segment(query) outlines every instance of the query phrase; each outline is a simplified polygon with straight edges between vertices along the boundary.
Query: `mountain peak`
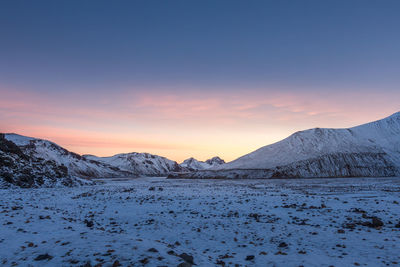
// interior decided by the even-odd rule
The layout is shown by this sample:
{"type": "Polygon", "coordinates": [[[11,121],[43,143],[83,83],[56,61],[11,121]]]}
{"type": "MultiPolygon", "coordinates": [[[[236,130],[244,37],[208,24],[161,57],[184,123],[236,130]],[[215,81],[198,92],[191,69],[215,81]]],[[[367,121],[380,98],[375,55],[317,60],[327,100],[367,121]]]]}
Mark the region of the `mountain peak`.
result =
{"type": "Polygon", "coordinates": [[[360,176],[371,177],[400,175],[400,111],[383,119],[347,129],[317,128],[297,132],[282,140],[273,144],[262,147],[229,163],[221,165],[208,172],[200,172],[192,176],[205,178],[217,176],[230,178],[235,177],[260,178],[283,177],[349,177],[360,176]]]}
{"type": "Polygon", "coordinates": [[[225,163],[225,161],[220,158],[216,156],[217,157],[214,157],[205,161],[200,161],[192,157],[189,158],[183,161],[180,165],[180,166],[189,170],[203,170],[208,169],[213,167],[218,166],[225,163]]]}
{"type": "Polygon", "coordinates": [[[214,157],[205,161],[207,163],[211,165],[220,165],[225,163],[225,161],[219,157],[217,156],[214,157]]]}

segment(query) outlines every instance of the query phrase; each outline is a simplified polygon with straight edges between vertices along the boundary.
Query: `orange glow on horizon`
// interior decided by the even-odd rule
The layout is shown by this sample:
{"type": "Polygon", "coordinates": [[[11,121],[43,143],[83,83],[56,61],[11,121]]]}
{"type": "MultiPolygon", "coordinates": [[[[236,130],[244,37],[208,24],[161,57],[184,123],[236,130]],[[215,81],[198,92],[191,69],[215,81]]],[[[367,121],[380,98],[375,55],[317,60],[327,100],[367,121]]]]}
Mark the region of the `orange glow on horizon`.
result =
{"type": "Polygon", "coordinates": [[[100,156],[108,156],[119,153],[138,152],[147,152],[160,155],[180,162],[192,156],[202,161],[217,155],[229,161],[260,147],[281,140],[296,131],[314,127],[349,127],[386,117],[399,110],[398,102],[399,94],[394,97],[390,95],[383,96],[371,93],[360,96],[355,93],[345,92],[320,95],[314,92],[298,94],[284,92],[264,93],[259,90],[233,91],[229,94],[208,91],[204,94],[182,91],[175,93],[154,92],[149,94],[144,90],[129,90],[112,96],[99,94],[89,96],[72,94],[58,95],[42,95],[16,90],[9,90],[0,87],[0,132],[13,132],[24,135],[50,140],[74,152],[81,154],[94,154],[100,156]]]}

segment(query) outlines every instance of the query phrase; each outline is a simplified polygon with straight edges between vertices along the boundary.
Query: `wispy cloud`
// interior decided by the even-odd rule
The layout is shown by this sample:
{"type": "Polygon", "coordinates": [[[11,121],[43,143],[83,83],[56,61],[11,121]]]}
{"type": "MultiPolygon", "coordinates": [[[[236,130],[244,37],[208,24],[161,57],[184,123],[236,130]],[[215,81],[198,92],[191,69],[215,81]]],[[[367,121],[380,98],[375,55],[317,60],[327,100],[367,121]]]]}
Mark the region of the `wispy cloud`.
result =
{"type": "Polygon", "coordinates": [[[258,147],[285,137],[294,131],[312,127],[345,127],[381,118],[398,110],[399,94],[383,96],[372,92],[362,95],[349,92],[343,92],[320,95],[314,92],[292,93],[285,91],[269,90],[233,90],[229,93],[224,93],[219,90],[195,91],[176,90],[164,91],[137,89],[98,94],[80,93],[37,94],[26,91],[0,87],[0,131],[11,132],[51,139],[80,153],[95,153],[103,155],[131,151],[146,151],[165,155],[178,160],[194,155],[204,159],[219,152],[229,160],[258,147]]]}

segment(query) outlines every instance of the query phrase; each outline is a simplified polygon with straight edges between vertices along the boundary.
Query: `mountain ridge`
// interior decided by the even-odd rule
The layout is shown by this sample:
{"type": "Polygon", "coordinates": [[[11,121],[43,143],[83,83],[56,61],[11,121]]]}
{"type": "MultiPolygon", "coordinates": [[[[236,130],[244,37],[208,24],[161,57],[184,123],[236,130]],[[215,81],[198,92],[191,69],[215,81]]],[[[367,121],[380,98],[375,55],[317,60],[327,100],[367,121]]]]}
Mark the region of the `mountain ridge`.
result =
{"type": "Polygon", "coordinates": [[[75,178],[68,174],[68,170],[65,166],[54,161],[33,156],[26,155],[15,143],[6,139],[4,134],[0,134],[0,179],[0,188],[6,188],[11,186],[15,186],[24,188],[39,187],[71,186],[87,184],[88,182],[75,178]]]}
{"type": "MultiPolygon", "coordinates": [[[[112,156],[104,157],[100,157],[93,155],[82,155],[72,152],[49,140],[25,136],[14,133],[4,133],[5,139],[14,143],[27,155],[31,157],[35,157],[53,161],[60,165],[67,167],[69,174],[76,177],[83,178],[107,178],[130,177],[155,176],[166,176],[173,172],[180,172],[194,169],[187,168],[168,158],[148,153],[131,152],[129,153],[120,153],[112,156]]],[[[220,158],[215,157],[203,163],[210,167],[215,166],[215,162],[224,162],[220,158]]]]}
{"type": "Polygon", "coordinates": [[[371,176],[395,176],[400,175],[400,112],[397,112],[383,119],[349,128],[314,128],[296,132],[281,141],[265,146],[225,164],[203,171],[198,171],[181,175],[181,177],[194,178],[245,178],[324,177],[348,177],[371,176]],[[335,164],[341,168],[334,168],[335,164]]]}
{"type": "Polygon", "coordinates": [[[205,161],[201,161],[194,159],[196,158],[191,157],[183,161],[180,165],[180,166],[186,170],[190,171],[199,170],[203,170],[212,168],[220,165],[225,163],[226,162],[219,157],[217,156],[214,157],[205,161]]]}
{"type": "Polygon", "coordinates": [[[52,161],[54,166],[65,166],[72,177],[93,178],[155,176],[166,176],[172,173],[172,177],[195,178],[290,178],[301,177],[345,177],[378,176],[400,176],[400,112],[397,112],[383,119],[349,128],[314,128],[296,132],[281,141],[262,147],[252,152],[227,163],[218,157],[213,158],[203,162],[190,158],[179,164],[175,161],[154,154],[133,152],[117,154],[109,157],[99,157],[91,155],[80,155],[66,149],[51,141],[19,135],[14,133],[3,134],[4,139],[15,143],[26,157],[30,157],[36,161],[52,161]]]}

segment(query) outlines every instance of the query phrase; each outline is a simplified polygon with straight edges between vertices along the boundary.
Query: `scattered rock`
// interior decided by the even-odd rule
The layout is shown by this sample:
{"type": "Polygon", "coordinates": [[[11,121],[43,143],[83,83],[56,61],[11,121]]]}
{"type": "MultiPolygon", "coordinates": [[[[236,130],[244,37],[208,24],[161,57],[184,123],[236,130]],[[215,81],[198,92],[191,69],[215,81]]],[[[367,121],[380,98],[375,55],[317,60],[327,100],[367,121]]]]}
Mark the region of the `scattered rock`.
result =
{"type": "Polygon", "coordinates": [[[371,222],[364,222],[363,225],[366,226],[367,226],[371,228],[379,228],[383,226],[384,224],[382,220],[377,217],[372,217],[371,220],[371,222]]]}
{"type": "Polygon", "coordinates": [[[186,261],[188,263],[192,264],[192,265],[194,264],[194,260],[193,256],[189,255],[185,253],[183,253],[179,255],[179,257],[186,261]]]}
{"type": "Polygon", "coordinates": [[[88,228],[89,226],[89,228],[94,226],[94,225],[93,221],[89,220],[87,220],[85,219],[84,223],[85,223],[88,228]]]}
{"type": "Polygon", "coordinates": [[[34,260],[36,261],[47,260],[51,260],[53,257],[46,253],[47,254],[42,254],[37,256],[34,260]]]}
{"type": "Polygon", "coordinates": [[[372,220],[372,226],[376,228],[378,227],[382,227],[384,225],[383,221],[376,217],[373,217],[372,220]]]}
{"type": "Polygon", "coordinates": [[[218,265],[224,266],[227,264],[225,262],[221,260],[217,260],[216,263],[218,265]]]}
{"type": "Polygon", "coordinates": [[[288,244],[284,242],[281,242],[278,246],[279,248],[283,248],[288,247],[288,244]]]}
{"type": "Polygon", "coordinates": [[[144,258],[139,261],[139,262],[143,264],[147,264],[149,262],[148,258],[144,258]]]}
{"type": "Polygon", "coordinates": [[[254,260],[255,256],[253,255],[247,255],[245,259],[247,261],[249,261],[254,260]]]}

